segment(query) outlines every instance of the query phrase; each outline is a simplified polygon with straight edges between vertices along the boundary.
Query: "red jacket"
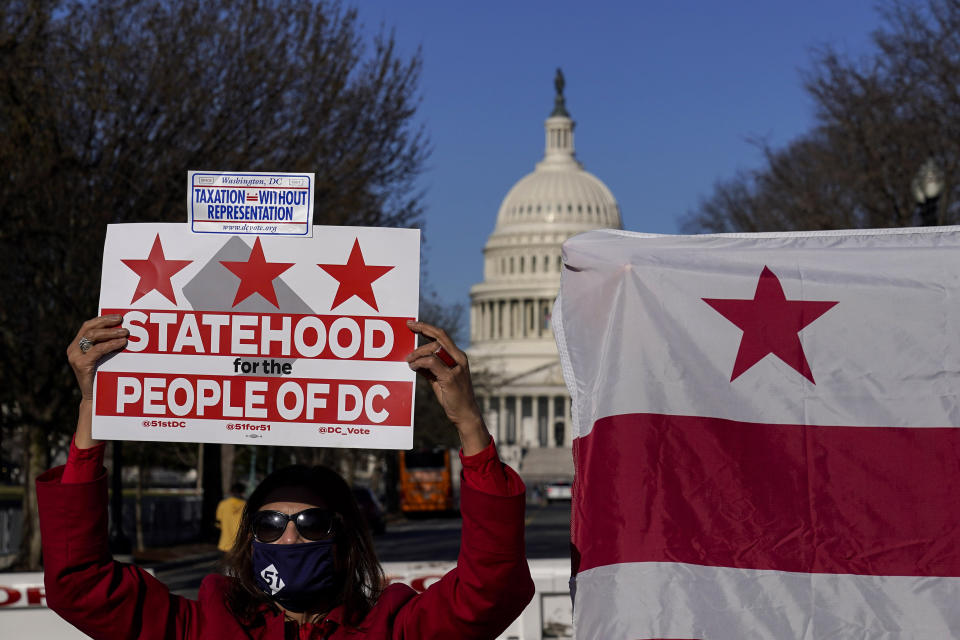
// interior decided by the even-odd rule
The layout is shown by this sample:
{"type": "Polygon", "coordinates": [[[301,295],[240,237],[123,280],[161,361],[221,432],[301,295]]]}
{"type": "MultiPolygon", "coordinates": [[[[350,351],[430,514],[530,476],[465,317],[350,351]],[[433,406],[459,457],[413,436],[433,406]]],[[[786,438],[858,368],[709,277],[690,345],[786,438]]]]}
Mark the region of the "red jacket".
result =
{"type": "MultiPolygon", "coordinates": [[[[224,594],[229,578],[210,574],[202,582],[197,601],[171,594],[165,585],[136,566],[113,561],[107,548],[107,478],[103,471],[93,482],[61,483],[62,466],[44,473],[37,482],[45,571],[47,605],[83,632],[95,638],[223,638],[284,639],[284,615],[266,612],[264,626],[243,627],[224,606],[224,594]]],[[[342,609],[335,609],[320,623],[299,628],[299,638],[373,638],[412,639],[495,638],[518,616],[533,596],[534,587],[524,555],[524,487],[518,476],[504,465],[509,480],[499,496],[478,490],[465,481],[461,484],[462,538],[457,567],[420,595],[402,583],[388,586],[358,629],[341,626],[342,609]]]]}

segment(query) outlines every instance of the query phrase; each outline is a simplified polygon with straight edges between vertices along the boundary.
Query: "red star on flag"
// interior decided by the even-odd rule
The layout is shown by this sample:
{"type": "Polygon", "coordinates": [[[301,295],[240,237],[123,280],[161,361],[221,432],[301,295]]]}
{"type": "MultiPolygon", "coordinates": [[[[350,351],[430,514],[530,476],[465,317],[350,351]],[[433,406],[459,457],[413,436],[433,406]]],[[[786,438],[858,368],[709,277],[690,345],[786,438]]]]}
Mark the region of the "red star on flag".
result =
{"type": "Polygon", "coordinates": [[[272,281],[296,263],[266,262],[259,237],[257,237],[247,262],[231,261],[221,261],[222,265],[240,278],[240,282],[233,306],[238,304],[254,293],[258,293],[265,299],[279,309],[276,293],[272,281]]]}
{"type": "Polygon", "coordinates": [[[769,354],[773,354],[815,384],[813,376],[802,347],[798,333],[834,306],[838,301],[820,301],[786,300],[780,280],[766,265],[761,272],[755,294],[753,299],[702,299],[708,304],[743,331],[738,353],[731,378],[731,382],[769,354]]]}
{"type": "Polygon", "coordinates": [[[393,266],[382,266],[366,265],[359,244],[359,239],[356,239],[349,256],[348,261],[345,265],[329,264],[321,264],[317,265],[339,282],[331,310],[335,308],[353,296],[357,296],[375,310],[379,311],[371,284],[395,267],[393,266]]]}
{"type": "Polygon", "coordinates": [[[173,303],[177,304],[171,281],[171,277],[191,263],[191,260],[166,260],[158,233],[157,234],[147,259],[121,259],[123,263],[135,272],[140,278],[132,299],[131,304],[153,290],[157,291],[173,303]]]}

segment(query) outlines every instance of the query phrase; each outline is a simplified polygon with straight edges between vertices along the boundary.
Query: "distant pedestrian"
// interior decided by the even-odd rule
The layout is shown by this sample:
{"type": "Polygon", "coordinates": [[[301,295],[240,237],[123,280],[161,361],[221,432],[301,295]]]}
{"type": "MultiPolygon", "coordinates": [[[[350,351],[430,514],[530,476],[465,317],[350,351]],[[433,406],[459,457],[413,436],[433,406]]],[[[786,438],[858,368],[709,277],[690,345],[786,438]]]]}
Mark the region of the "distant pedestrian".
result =
{"type": "Polygon", "coordinates": [[[244,498],[247,486],[240,482],[235,482],[230,489],[230,495],[219,503],[216,512],[216,525],[220,530],[220,536],[217,548],[225,553],[233,547],[240,524],[246,502],[244,498]]]}
{"type": "Polygon", "coordinates": [[[543,506],[545,502],[542,489],[541,489],[540,485],[534,485],[531,490],[531,499],[533,503],[539,506],[543,506]]]}

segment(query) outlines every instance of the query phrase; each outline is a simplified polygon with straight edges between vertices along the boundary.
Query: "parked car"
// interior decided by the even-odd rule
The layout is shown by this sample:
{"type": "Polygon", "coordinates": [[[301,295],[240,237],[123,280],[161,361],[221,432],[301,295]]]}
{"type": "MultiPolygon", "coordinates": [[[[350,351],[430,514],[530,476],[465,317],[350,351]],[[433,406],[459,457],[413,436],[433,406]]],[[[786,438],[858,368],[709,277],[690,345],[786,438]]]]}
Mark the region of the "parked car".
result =
{"type": "Polygon", "coordinates": [[[552,482],[545,485],[544,493],[546,500],[548,503],[556,501],[568,501],[572,499],[571,483],[567,481],[559,481],[557,482],[552,482]]]}
{"type": "Polygon", "coordinates": [[[374,494],[372,490],[367,487],[358,486],[353,488],[353,492],[359,506],[362,515],[366,521],[369,528],[376,535],[382,534],[386,531],[385,511],[380,502],[374,494]]]}

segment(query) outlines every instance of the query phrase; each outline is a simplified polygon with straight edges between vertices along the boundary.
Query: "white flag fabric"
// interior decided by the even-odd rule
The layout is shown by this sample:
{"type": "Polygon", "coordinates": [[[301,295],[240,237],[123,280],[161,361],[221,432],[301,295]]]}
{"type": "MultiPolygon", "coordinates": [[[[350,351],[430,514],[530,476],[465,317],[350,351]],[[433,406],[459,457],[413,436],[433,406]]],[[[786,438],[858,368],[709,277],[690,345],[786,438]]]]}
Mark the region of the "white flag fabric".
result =
{"type": "Polygon", "coordinates": [[[695,639],[960,638],[960,227],[922,229],[697,236],[656,236],[608,230],[580,234],[564,243],[564,277],[552,319],[572,401],[575,469],[572,522],[575,630],[577,639],[695,639]]]}

